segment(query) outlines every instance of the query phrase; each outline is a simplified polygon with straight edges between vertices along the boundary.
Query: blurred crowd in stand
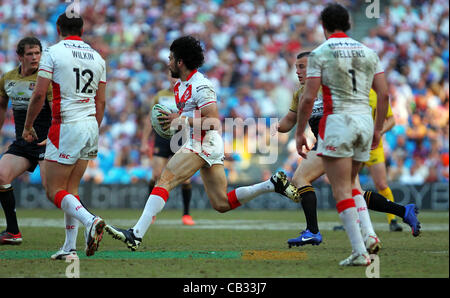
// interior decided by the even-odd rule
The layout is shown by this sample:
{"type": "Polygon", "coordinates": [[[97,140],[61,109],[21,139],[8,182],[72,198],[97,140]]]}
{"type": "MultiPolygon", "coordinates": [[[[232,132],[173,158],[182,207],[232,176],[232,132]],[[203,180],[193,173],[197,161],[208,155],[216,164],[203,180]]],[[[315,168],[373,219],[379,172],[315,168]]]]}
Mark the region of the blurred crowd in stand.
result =
{"type": "MultiPolygon", "coordinates": [[[[290,176],[301,160],[295,151],[293,134],[278,134],[278,144],[271,150],[279,150],[275,164],[261,165],[259,157],[268,153],[260,146],[248,146],[259,142],[270,143],[270,118],[280,118],[287,113],[293,93],[298,86],[294,64],[296,56],[300,51],[312,49],[325,40],[318,19],[319,13],[328,1],[292,1],[280,0],[236,1],[216,0],[209,1],[101,0],[84,1],[32,0],[0,0],[0,75],[17,66],[16,45],[21,38],[32,35],[40,39],[44,48],[58,41],[55,25],[57,17],[70,5],[81,10],[85,23],[83,39],[99,51],[107,61],[107,103],[105,117],[101,127],[98,159],[90,163],[84,179],[100,183],[131,183],[150,179],[151,173],[152,145],[142,151],[140,141],[144,122],[152,104],[153,96],[161,89],[169,88],[167,77],[167,65],[170,43],[179,36],[190,34],[200,39],[205,51],[205,65],[200,69],[215,85],[221,117],[247,120],[248,128],[234,131],[223,131],[227,150],[225,165],[230,183],[238,183],[259,181],[278,168],[283,168],[290,176]]],[[[396,125],[384,137],[389,180],[410,184],[421,184],[426,182],[449,181],[449,88],[448,84],[449,34],[449,3],[445,0],[392,0],[381,12],[377,26],[372,28],[361,41],[376,51],[379,55],[387,75],[396,125]]],[[[10,108],[0,135],[0,148],[3,153],[14,137],[14,120],[10,108]]],[[[341,1],[355,14],[366,8],[357,1],[341,1]]],[[[21,177],[35,183],[40,183],[39,171],[21,177]]],[[[370,182],[370,177],[363,171],[362,183],[370,182]]]]}

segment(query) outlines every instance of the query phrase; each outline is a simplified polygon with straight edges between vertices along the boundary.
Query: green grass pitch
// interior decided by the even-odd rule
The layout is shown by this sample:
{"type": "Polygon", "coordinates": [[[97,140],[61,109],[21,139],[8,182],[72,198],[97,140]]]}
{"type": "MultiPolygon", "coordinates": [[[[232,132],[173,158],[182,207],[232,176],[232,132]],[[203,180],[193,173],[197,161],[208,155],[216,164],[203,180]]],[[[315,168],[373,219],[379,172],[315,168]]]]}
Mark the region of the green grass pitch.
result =
{"type": "MultiPolygon", "coordinates": [[[[221,214],[213,210],[192,210],[192,214],[198,225],[191,227],[181,225],[181,211],[168,209],[161,212],[145,236],[138,252],[130,252],[123,243],[105,234],[99,249],[92,258],[84,255],[84,228],[80,227],[78,235],[79,274],[80,278],[116,277],[129,278],[272,278],[343,278],[366,278],[366,268],[359,267],[345,268],[338,266],[338,262],[348,256],[351,250],[349,241],[344,231],[333,231],[332,227],[341,222],[335,210],[319,210],[318,215],[323,241],[322,245],[287,248],[287,239],[296,237],[305,226],[303,212],[298,210],[253,210],[243,209],[221,214]]],[[[409,227],[403,223],[404,232],[389,232],[385,214],[371,211],[371,217],[383,246],[379,254],[379,276],[383,278],[449,278],[449,211],[442,212],[422,211],[419,215],[423,230],[419,238],[412,237],[409,227]]],[[[20,246],[0,246],[0,277],[30,277],[65,278],[69,263],[51,260],[50,255],[57,251],[64,241],[63,214],[60,210],[20,209],[16,211],[24,241],[20,246]]],[[[142,210],[116,209],[112,210],[92,210],[98,215],[103,217],[107,222],[125,228],[132,227],[140,215],[142,210]]],[[[4,218],[0,218],[0,226],[5,227],[4,218]]]]}

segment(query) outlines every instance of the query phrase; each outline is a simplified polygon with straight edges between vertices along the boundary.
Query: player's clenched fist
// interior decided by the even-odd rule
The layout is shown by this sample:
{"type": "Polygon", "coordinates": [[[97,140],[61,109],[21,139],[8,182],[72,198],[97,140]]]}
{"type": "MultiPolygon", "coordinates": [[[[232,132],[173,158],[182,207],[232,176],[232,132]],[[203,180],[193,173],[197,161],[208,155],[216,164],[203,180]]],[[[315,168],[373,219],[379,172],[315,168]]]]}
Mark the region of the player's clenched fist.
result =
{"type": "Polygon", "coordinates": [[[38,137],[36,133],[34,128],[32,127],[28,129],[29,128],[24,127],[24,129],[22,135],[22,136],[25,141],[30,143],[38,139],[38,137]]]}
{"type": "Polygon", "coordinates": [[[307,143],[307,139],[304,134],[296,134],[296,145],[297,151],[300,156],[305,159],[307,158],[307,152],[309,151],[309,147],[307,143]],[[305,146],[306,150],[304,153],[303,149],[303,146],[305,146]]]}

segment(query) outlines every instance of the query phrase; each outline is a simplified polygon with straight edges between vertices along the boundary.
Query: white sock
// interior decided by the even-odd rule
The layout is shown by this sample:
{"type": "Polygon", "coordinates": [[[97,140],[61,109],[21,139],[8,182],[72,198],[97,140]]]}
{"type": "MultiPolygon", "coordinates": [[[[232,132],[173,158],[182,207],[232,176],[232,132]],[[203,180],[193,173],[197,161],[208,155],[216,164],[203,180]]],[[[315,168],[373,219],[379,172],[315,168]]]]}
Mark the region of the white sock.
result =
{"type": "Polygon", "coordinates": [[[61,202],[61,209],[70,216],[71,216],[77,219],[88,229],[89,229],[92,223],[95,216],[88,211],[84,207],[81,203],[76,197],[71,194],[66,194],[63,198],[61,202]]]}
{"type": "Polygon", "coordinates": [[[145,206],[142,214],[135,226],[133,228],[133,232],[136,237],[141,238],[144,236],[150,225],[152,221],[152,218],[164,208],[166,201],[161,197],[157,195],[151,194],[148,199],[145,206]]]}
{"type": "Polygon", "coordinates": [[[364,240],[366,240],[369,236],[370,235],[376,235],[372,225],[370,217],[366,203],[363,196],[358,191],[357,194],[354,190],[353,200],[354,199],[360,221],[361,231],[364,240]]]}
{"type": "Polygon", "coordinates": [[[64,245],[63,246],[63,250],[65,251],[69,251],[72,249],[76,249],[76,242],[77,238],[79,221],[75,218],[71,216],[66,213],[64,213],[65,229],[65,236],[66,236],[64,245]]]}
{"type": "Polygon", "coordinates": [[[367,251],[360,231],[358,213],[353,199],[347,199],[341,201],[337,203],[337,207],[339,214],[339,216],[344,224],[345,230],[350,240],[353,252],[360,254],[368,252],[367,251]]]}
{"type": "Polygon", "coordinates": [[[274,191],[274,187],[273,183],[269,180],[256,184],[248,186],[238,187],[240,188],[235,189],[236,196],[238,200],[241,204],[244,204],[252,200],[256,197],[262,194],[274,191]]]}

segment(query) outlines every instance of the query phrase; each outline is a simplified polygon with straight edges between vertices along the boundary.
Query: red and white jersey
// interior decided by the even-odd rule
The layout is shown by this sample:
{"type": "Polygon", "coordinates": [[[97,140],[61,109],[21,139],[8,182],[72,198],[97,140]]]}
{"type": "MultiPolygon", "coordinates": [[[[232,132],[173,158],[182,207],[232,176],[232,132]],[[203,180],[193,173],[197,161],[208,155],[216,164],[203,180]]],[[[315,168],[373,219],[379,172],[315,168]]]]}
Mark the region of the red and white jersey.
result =
{"type": "MultiPolygon", "coordinates": [[[[212,83],[201,73],[194,69],[185,81],[178,80],[174,87],[174,93],[179,115],[184,115],[191,118],[195,117],[199,117],[200,114],[195,115],[195,111],[198,111],[202,108],[217,102],[217,98],[212,83]]],[[[191,136],[194,130],[191,127],[191,136]]],[[[204,132],[202,132],[202,137],[204,136],[204,132]]]]}
{"type": "Polygon", "coordinates": [[[371,113],[371,108],[369,104],[369,94],[371,89],[374,76],[383,72],[378,55],[371,49],[357,41],[349,37],[344,33],[335,33],[330,36],[328,40],[312,51],[308,58],[307,73],[307,79],[317,77],[321,78],[324,110],[323,111],[324,115],[339,113],[371,113]]]}
{"type": "Polygon", "coordinates": [[[174,87],[174,93],[179,115],[185,115],[189,117],[194,117],[194,111],[199,110],[204,107],[210,104],[217,102],[216,94],[213,87],[212,83],[201,73],[194,69],[187,78],[187,80],[185,81],[178,80],[174,87]]]}
{"type": "Polygon", "coordinates": [[[53,102],[52,111],[53,121],[57,123],[82,120],[88,116],[96,113],[95,102],[95,98],[99,83],[106,83],[106,69],[105,60],[101,57],[99,53],[77,36],[69,36],[44,51],[40,61],[38,76],[44,77],[52,80],[53,94],[53,102]]]}

